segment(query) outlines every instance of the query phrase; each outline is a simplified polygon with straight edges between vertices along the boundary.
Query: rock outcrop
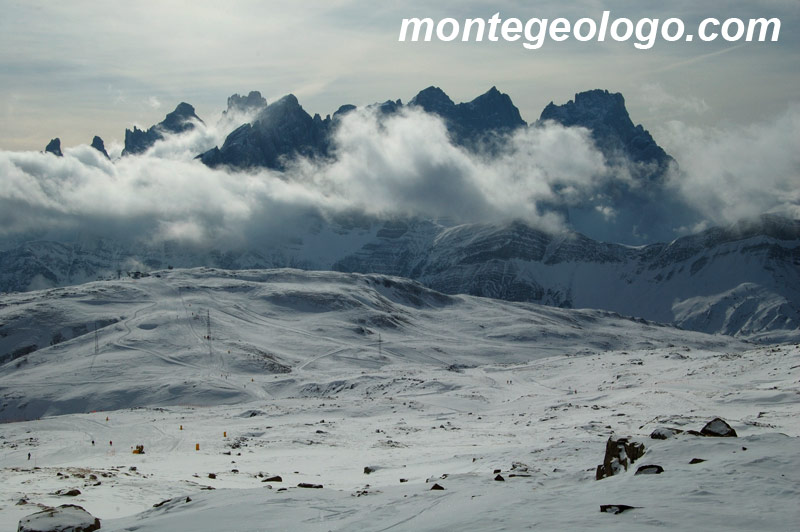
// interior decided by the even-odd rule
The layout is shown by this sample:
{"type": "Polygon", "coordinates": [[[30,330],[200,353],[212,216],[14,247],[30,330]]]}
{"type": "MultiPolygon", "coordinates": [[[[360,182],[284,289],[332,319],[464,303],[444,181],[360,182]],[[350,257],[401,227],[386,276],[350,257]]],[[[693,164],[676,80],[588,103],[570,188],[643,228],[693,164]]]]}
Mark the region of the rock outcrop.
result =
{"type": "Polygon", "coordinates": [[[607,442],[603,464],[598,465],[596,473],[596,480],[600,480],[604,478],[612,476],[622,471],[627,471],[628,467],[644,455],[645,449],[644,445],[639,442],[632,441],[628,438],[619,438],[615,439],[612,435],[607,442]]]}
{"type": "Polygon", "coordinates": [[[238,168],[263,167],[277,169],[283,169],[288,161],[297,156],[314,157],[325,157],[328,153],[330,145],[329,134],[331,120],[328,116],[324,121],[317,115],[312,118],[302,107],[295,96],[290,94],[264,108],[258,115],[254,122],[245,124],[234,130],[226,139],[222,147],[216,147],[200,155],[200,160],[208,166],[215,167],[223,165],[238,168]]]}
{"type": "Polygon", "coordinates": [[[111,159],[110,158],[105,148],[102,138],[98,136],[94,136],[91,145],[91,147],[95,149],[104,155],[107,159],[111,159]]]}
{"type": "Polygon", "coordinates": [[[142,153],[169,134],[178,134],[195,128],[197,123],[203,122],[195,113],[194,107],[182,101],[172,112],[168,113],[163,121],[151,127],[145,131],[134,126],[133,130],[126,129],[125,136],[125,147],[122,156],[142,153]]]}
{"type": "Polygon", "coordinates": [[[635,473],[635,475],[656,474],[660,474],[664,472],[664,468],[659,465],[644,465],[639,467],[635,473]]]}
{"type": "Polygon", "coordinates": [[[49,142],[46,147],[45,150],[46,153],[50,153],[59,157],[64,157],[61,148],[61,143],[60,138],[56,137],[49,142]]]}
{"type": "Polygon", "coordinates": [[[737,437],[737,433],[727,422],[720,418],[715,418],[709,422],[702,428],[700,432],[703,436],[718,437],[737,437]]]}
{"type": "Polygon", "coordinates": [[[545,107],[540,117],[540,121],[552,120],[568,127],[577,126],[589,129],[597,146],[607,157],[612,158],[621,153],[635,162],[645,163],[654,167],[645,175],[650,178],[659,178],[673,160],[654,140],[649,132],[640,125],[634,125],[628,113],[623,95],[619,93],[612,93],[607,90],[594,89],[576,94],[574,99],[562,105],[557,105],[552,102],[545,107]]]}
{"type": "Polygon", "coordinates": [[[227,110],[222,112],[224,116],[236,113],[247,114],[258,112],[268,105],[267,100],[263,97],[259,91],[251,91],[246,97],[238,94],[234,94],[229,97],[227,101],[227,110]]]}
{"type": "Polygon", "coordinates": [[[527,125],[521,117],[518,109],[507,94],[502,93],[494,86],[488,91],[469,102],[456,104],[440,88],[431,86],[421,91],[410,101],[409,105],[419,107],[429,113],[435,114],[443,118],[454,140],[460,144],[471,146],[480,141],[488,135],[495,133],[506,133],[527,125]]]}
{"type": "Polygon", "coordinates": [[[66,504],[55,508],[48,508],[23,518],[19,522],[17,532],[92,532],[101,528],[101,522],[80,506],[70,504],[66,504]]]}

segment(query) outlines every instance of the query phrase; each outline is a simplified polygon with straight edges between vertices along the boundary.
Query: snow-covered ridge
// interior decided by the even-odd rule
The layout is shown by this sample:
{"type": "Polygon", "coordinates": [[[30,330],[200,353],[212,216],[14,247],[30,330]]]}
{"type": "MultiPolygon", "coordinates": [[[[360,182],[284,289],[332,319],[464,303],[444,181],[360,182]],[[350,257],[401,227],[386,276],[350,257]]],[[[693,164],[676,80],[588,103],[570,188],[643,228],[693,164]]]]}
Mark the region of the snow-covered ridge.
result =
{"type": "Polygon", "coordinates": [[[756,222],[712,229],[665,244],[636,247],[598,242],[576,233],[551,235],[522,223],[445,226],[429,221],[364,222],[353,226],[322,222],[288,235],[283,243],[237,251],[202,251],[171,244],[154,247],[107,241],[91,241],[78,243],[32,242],[0,252],[0,291],[14,291],[75,284],[102,278],[111,279],[132,270],[149,271],[172,266],[186,268],[206,266],[234,269],[287,267],[396,275],[416,280],[433,289],[450,294],[468,294],[568,308],[598,308],[709,333],[721,333],[766,343],[798,340],[800,333],[800,221],[766,215],[756,222]]]}
{"type": "Polygon", "coordinates": [[[561,309],[537,305],[439,293],[407,279],[386,276],[288,270],[235,271],[198,269],[162,271],[136,280],[104,281],[69,287],[4,296],[0,318],[0,419],[6,421],[69,413],[153,405],[231,404],[277,396],[304,395],[320,390],[361,386],[356,378],[362,370],[412,364],[455,369],[491,363],[500,364],[523,363],[547,356],[681,345],[722,350],[743,345],[732,338],[682,331],[605,311],[561,309]],[[304,381],[297,376],[316,369],[328,369],[327,382],[304,381]]]}

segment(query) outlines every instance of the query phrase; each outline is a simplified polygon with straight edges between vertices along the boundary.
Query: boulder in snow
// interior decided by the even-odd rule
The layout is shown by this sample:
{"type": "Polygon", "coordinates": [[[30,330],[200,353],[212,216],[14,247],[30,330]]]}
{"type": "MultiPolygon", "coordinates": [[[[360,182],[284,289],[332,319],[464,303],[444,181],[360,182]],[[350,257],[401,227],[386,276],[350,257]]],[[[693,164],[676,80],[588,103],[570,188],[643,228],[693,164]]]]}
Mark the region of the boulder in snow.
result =
{"type": "Polygon", "coordinates": [[[683,430],[675,428],[669,427],[658,427],[651,433],[650,438],[655,439],[664,440],[675,436],[684,432],[683,430]]]}
{"type": "Polygon", "coordinates": [[[635,475],[648,474],[660,474],[664,472],[664,468],[659,465],[643,465],[638,468],[635,475]]]}
{"type": "Polygon", "coordinates": [[[599,480],[611,476],[623,470],[627,471],[629,465],[633,464],[637,460],[643,456],[645,449],[644,445],[639,442],[630,441],[629,438],[621,438],[615,439],[612,435],[607,442],[605,455],[603,464],[599,465],[596,472],[596,479],[599,480]]]}
{"type": "Polygon", "coordinates": [[[736,437],[738,436],[736,432],[727,422],[722,419],[717,417],[705,425],[700,432],[703,436],[718,437],[736,437]]]}
{"type": "Polygon", "coordinates": [[[626,505],[600,505],[600,511],[604,513],[618,514],[623,512],[629,510],[637,508],[632,506],[626,505]]]}
{"type": "Polygon", "coordinates": [[[66,504],[55,508],[48,508],[20,519],[18,526],[18,532],[91,532],[101,528],[100,520],[89,513],[82,507],[70,504],[66,504]]]}

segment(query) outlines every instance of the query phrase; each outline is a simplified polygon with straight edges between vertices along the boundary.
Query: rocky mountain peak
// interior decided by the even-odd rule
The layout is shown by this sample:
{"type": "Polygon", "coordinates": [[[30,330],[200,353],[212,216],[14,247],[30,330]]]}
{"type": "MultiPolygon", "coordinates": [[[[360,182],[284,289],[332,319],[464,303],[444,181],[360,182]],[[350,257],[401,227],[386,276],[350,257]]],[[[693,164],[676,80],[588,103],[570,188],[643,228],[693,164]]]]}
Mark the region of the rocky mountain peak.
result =
{"type": "Polygon", "coordinates": [[[165,134],[173,134],[180,133],[196,128],[196,122],[204,123],[196,114],[194,107],[186,102],[181,102],[172,112],[168,113],[163,121],[151,127],[146,131],[134,126],[133,130],[126,129],[125,136],[125,147],[122,153],[123,156],[133,154],[143,153],[159,140],[163,139],[165,134]]]}
{"type": "Polygon", "coordinates": [[[94,136],[91,145],[91,147],[95,149],[104,155],[107,159],[111,159],[110,158],[104,146],[104,143],[101,137],[97,136],[94,136]]]}
{"type": "Polygon", "coordinates": [[[185,102],[181,102],[172,112],[167,114],[164,120],[158,126],[164,130],[173,133],[179,133],[194,128],[193,119],[202,123],[202,121],[196,114],[193,106],[185,102]]]}
{"type": "Polygon", "coordinates": [[[409,105],[414,106],[418,106],[427,112],[434,113],[444,116],[450,116],[455,108],[455,104],[452,100],[440,87],[431,86],[419,92],[410,102],[409,105]]]}
{"type": "Polygon", "coordinates": [[[334,117],[345,116],[343,115],[350,113],[358,108],[354,105],[350,104],[346,104],[340,106],[333,114],[334,117]]]}
{"type": "Polygon", "coordinates": [[[507,94],[501,93],[494,85],[490,90],[467,103],[459,104],[459,108],[462,108],[463,121],[477,127],[487,129],[512,129],[527,126],[526,122],[522,118],[518,109],[507,94]]]}
{"type": "Polygon", "coordinates": [[[244,113],[249,113],[260,110],[268,105],[267,100],[261,95],[260,91],[250,91],[247,96],[242,96],[237,93],[230,96],[227,101],[227,109],[223,114],[228,114],[233,112],[244,113]]]}
{"type": "Polygon", "coordinates": [[[56,137],[49,142],[45,148],[45,152],[53,154],[59,157],[64,157],[61,148],[61,143],[60,138],[56,137]]]}
{"type": "Polygon", "coordinates": [[[223,165],[239,168],[263,167],[280,169],[284,167],[287,160],[298,155],[314,157],[327,155],[329,148],[329,140],[328,135],[331,122],[330,118],[322,119],[317,115],[316,119],[307,113],[293,94],[289,94],[262,109],[253,123],[240,126],[227,137],[221,148],[216,147],[200,155],[200,160],[205,164],[213,167],[223,165]]]}
{"type": "Polygon", "coordinates": [[[651,164],[655,166],[645,177],[649,179],[656,179],[662,176],[672,159],[656,143],[648,131],[640,125],[634,125],[626,108],[624,97],[619,93],[612,93],[607,90],[596,89],[575,94],[575,99],[559,106],[552,102],[546,106],[540,117],[540,121],[552,120],[568,127],[577,126],[584,127],[590,130],[593,138],[598,147],[607,157],[612,158],[622,154],[637,163],[651,164]]]}

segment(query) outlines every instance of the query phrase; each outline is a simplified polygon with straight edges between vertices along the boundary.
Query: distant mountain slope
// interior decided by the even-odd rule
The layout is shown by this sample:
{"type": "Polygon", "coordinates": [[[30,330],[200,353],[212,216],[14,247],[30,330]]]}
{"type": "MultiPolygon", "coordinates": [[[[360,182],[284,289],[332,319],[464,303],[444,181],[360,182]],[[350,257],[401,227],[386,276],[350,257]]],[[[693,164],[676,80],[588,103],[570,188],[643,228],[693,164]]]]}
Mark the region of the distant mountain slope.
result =
{"type": "MultiPolygon", "coordinates": [[[[406,279],[384,276],[286,270],[232,271],[197,269],[168,271],[136,280],[111,281],[5,296],[0,317],[0,420],[31,419],[46,415],[169,404],[228,404],[269,397],[265,388],[241,386],[247,375],[278,375],[290,386],[294,374],[325,368],[354,372],[396,364],[429,366],[456,371],[462,366],[524,362],[558,354],[578,354],[673,345],[720,349],[742,345],[734,339],[683,331],[595,310],[569,310],[465,296],[447,296],[406,279]]],[[[279,393],[277,383],[268,393],[279,393]]]]}
{"type": "Polygon", "coordinates": [[[553,306],[577,308],[602,308],[706,332],[721,333],[768,341],[793,341],[800,337],[800,221],[764,216],[757,222],[737,224],[726,228],[716,228],[666,244],[634,247],[598,242],[578,234],[552,236],[520,223],[496,226],[461,226],[442,230],[432,238],[426,238],[429,228],[412,226],[381,237],[357,253],[338,262],[334,267],[346,271],[387,272],[416,279],[444,293],[464,293],[517,301],[533,301],[553,306]],[[421,238],[426,244],[423,252],[415,251],[421,238]]]}
{"type": "Polygon", "coordinates": [[[499,225],[476,224],[447,227],[428,221],[374,222],[363,227],[329,226],[287,234],[285,243],[234,252],[201,252],[172,245],[133,247],[111,242],[76,245],[47,242],[29,243],[0,253],[0,290],[7,292],[81,283],[99,278],[127,277],[129,271],[205,266],[235,269],[286,267],[395,275],[413,279],[447,294],[468,294],[568,308],[598,308],[710,333],[722,333],[760,341],[793,341],[800,338],[800,221],[767,215],[756,221],[712,229],[665,244],[635,247],[599,242],[575,233],[554,236],[519,222],[499,225]]]}

